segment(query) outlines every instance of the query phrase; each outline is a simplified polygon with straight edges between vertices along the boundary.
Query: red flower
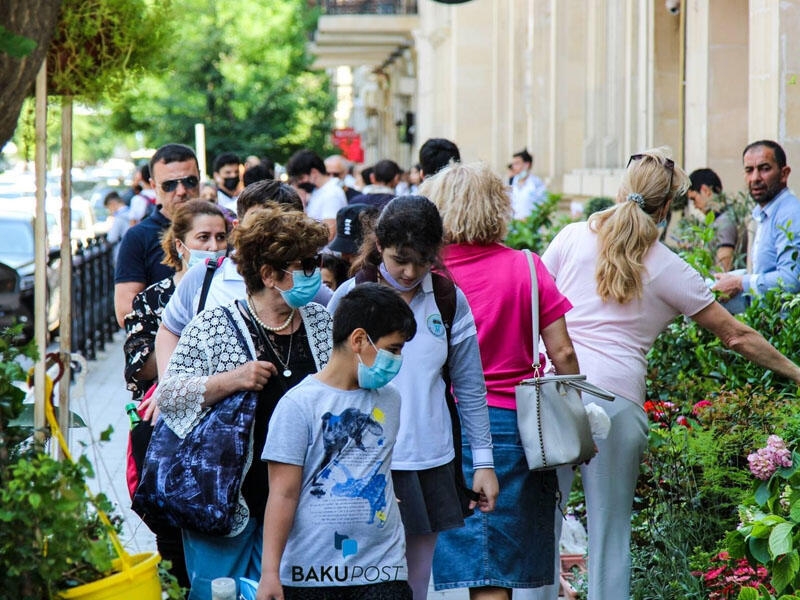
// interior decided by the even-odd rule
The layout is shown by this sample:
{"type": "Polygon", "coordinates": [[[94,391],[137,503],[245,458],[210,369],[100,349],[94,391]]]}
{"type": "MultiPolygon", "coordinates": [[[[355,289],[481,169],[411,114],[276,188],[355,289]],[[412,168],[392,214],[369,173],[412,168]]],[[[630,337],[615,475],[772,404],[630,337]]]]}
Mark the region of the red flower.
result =
{"type": "Polygon", "coordinates": [[[712,406],[712,402],[708,400],[702,400],[696,403],[695,403],[692,409],[692,414],[695,416],[699,416],[703,411],[705,409],[712,406]]]}

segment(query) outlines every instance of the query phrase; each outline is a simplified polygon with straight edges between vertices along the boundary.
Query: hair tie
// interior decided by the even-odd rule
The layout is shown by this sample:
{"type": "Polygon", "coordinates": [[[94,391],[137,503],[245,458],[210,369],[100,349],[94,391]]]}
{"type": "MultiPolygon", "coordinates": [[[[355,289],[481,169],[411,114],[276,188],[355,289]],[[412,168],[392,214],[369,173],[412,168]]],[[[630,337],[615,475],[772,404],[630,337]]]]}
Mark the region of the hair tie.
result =
{"type": "Polygon", "coordinates": [[[638,193],[629,193],[627,196],[627,201],[634,202],[640,207],[638,208],[644,209],[645,205],[645,201],[643,196],[638,193]]]}

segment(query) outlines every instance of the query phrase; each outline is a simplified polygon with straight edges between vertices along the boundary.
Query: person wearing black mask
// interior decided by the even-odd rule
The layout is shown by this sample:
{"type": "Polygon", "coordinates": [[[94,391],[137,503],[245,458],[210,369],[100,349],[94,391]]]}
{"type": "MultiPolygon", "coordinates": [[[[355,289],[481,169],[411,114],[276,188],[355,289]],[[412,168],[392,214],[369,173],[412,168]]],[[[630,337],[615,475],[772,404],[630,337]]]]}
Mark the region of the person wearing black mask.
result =
{"type": "Polygon", "coordinates": [[[237,155],[232,153],[223,153],[215,157],[213,164],[213,177],[217,187],[217,203],[221,206],[232,211],[236,212],[236,201],[240,186],[241,161],[237,155]]]}
{"type": "Polygon", "coordinates": [[[329,233],[329,241],[333,240],[336,235],[336,215],[339,210],[347,205],[347,200],[344,192],[338,183],[337,179],[328,174],[324,163],[321,157],[311,150],[305,149],[297,152],[287,161],[286,172],[293,185],[309,194],[305,207],[306,214],[314,219],[327,225],[329,233]]]}

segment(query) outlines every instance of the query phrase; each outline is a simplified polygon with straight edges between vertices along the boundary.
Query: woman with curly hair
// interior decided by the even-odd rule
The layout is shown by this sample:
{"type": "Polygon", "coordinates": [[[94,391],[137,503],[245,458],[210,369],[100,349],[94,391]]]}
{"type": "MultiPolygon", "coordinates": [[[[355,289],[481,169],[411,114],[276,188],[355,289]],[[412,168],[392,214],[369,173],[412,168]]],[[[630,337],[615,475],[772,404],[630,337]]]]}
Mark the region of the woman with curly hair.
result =
{"type": "Polygon", "coordinates": [[[331,348],[331,319],[323,306],[310,302],[321,285],[319,250],[327,243],[327,228],[298,211],[272,206],[251,209],[232,234],[234,250],[233,258],[245,284],[246,296],[228,305],[205,309],[193,318],[183,331],[156,394],[161,416],[178,437],[183,437],[195,427],[209,407],[238,391],[254,391],[258,393],[256,412],[252,425],[252,444],[237,459],[247,465],[240,494],[240,506],[231,535],[212,536],[184,528],[183,538],[187,569],[192,583],[190,600],[208,600],[211,596],[211,581],[218,577],[259,579],[263,520],[267,496],[267,466],[258,458],[265,441],[269,419],[278,401],[287,390],[327,364],[331,348]]]}

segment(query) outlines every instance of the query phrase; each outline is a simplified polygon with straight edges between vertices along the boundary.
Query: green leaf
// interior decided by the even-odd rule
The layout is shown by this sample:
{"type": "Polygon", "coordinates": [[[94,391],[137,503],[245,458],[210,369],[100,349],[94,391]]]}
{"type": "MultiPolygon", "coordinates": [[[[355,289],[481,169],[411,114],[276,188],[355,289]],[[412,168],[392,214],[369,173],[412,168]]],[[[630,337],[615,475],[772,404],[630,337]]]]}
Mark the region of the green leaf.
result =
{"type": "Polygon", "coordinates": [[[100,437],[100,441],[107,442],[105,441],[110,441],[113,430],[114,432],[113,426],[109,425],[108,428],[101,432],[100,437]]]}
{"type": "Polygon", "coordinates": [[[764,538],[759,538],[751,537],[748,541],[748,549],[755,560],[761,564],[768,564],[771,560],[768,545],[768,540],[764,538]]]}
{"type": "Polygon", "coordinates": [[[752,587],[742,587],[739,593],[736,600],[759,600],[759,595],[757,589],[752,587]]]}
{"type": "Polygon", "coordinates": [[[763,481],[756,490],[754,495],[756,503],[760,506],[765,506],[768,501],[770,496],[770,492],[769,487],[767,481],[763,481]]]}
{"type": "Polygon", "coordinates": [[[37,42],[30,38],[12,33],[0,24],[0,52],[3,52],[14,58],[22,58],[30,54],[37,46],[37,42]]]}
{"type": "Polygon", "coordinates": [[[799,498],[793,502],[790,508],[790,512],[789,513],[790,519],[796,523],[800,522],[800,498],[799,498]]]}
{"type": "Polygon", "coordinates": [[[771,582],[777,593],[782,592],[794,579],[800,568],[800,558],[796,551],[787,554],[772,564],[772,575],[771,582]]]}
{"type": "Polygon", "coordinates": [[[792,537],[792,532],[794,525],[791,523],[782,523],[775,526],[769,537],[769,546],[772,557],[776,558],[791,552],[793,546],[792,537]]]}
{"type": "Polygon", "coordinates": [[[28,497],[28,501],[33,508],[37,508],[41,505],[42,499],[40,494],[33,492],[28,497]]]}

